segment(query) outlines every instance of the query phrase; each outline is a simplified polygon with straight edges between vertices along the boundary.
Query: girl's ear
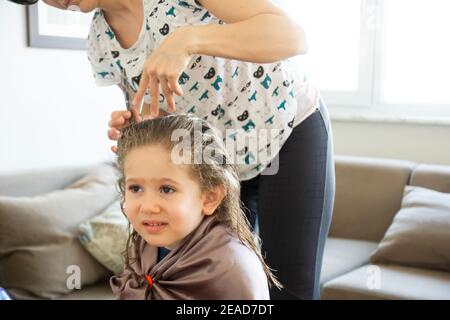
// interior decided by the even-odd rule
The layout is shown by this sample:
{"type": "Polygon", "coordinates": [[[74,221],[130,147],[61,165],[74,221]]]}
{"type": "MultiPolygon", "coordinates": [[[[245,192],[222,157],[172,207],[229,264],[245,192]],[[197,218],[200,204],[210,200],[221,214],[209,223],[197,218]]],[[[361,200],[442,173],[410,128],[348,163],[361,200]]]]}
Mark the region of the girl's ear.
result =
{"type": "Polygon", "coordinates": [[[203,199],[203,211],[202,209],[203,214],[208,215],[212,215],[220,204],[226,195],[226,191],[224,186],[217,186],[205,192],[204,193],[202,197],[203,199]]]}

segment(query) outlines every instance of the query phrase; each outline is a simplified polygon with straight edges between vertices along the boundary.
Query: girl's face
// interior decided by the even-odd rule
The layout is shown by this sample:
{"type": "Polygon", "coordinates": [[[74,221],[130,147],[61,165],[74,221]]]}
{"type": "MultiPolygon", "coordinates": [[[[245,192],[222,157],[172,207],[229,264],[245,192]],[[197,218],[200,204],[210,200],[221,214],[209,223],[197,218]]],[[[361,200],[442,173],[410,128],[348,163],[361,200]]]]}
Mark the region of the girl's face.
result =
{"type": "Polygon", "coordinates": [[[67,10],[67,8],[74,5],[79,7],[81,11],[86,13],[94,10],[98,7],[100,7],[99,0],[43,0],[46,4],[57,8],[67,10]]]}
{"type": "Polygon", "coordinates": [[[225,196],[221,187],[202,193],[198,182],[190,176],[190,165],[180,164],[176,165],[171,160],[170,152],[160,145],[149,145],[136,148],[130,151],[126,157],[124,165],[126,190],[124,207],[125,213],[136,231],[150,245],[172,249],[199,225],[205,215],[212,215],[225,196]]]}

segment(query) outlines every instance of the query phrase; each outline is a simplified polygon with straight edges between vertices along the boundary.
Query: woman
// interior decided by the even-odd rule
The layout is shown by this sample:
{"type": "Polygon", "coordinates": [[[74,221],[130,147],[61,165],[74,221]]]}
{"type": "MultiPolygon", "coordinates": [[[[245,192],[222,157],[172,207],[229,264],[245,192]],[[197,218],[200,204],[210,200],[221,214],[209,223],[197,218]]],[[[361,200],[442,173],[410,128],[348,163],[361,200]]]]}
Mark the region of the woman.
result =
{"type": "Polygon", "coordinates": [[[271,290],[271,299],[319,299],[320,273],[324,245],[330,223],[334,197],[334,173],[331,131],[327,112],[318,91],[301,72],[295,70],[286,59],[306,52],[306,42],[302,30],[284,12],[267,0],[228,0],[225,5],[221,0],[44,0],[47,4],[63,9],[79,10],[83,12],[95,11],[88,40],[88,52],[97,85],[117,85],[124,91],[129,111],[116,111],[111,114],[109,139],[119,140],[123,128],[129,125],[130,120],[153,117],[172,112],[191,113],[206,120],[221,131],[224,137],[239,144],[232,153],[236,162],[242,184],[242,197],[249,220],[255,229],[259,225],[263,255],[284,287],[283,291],[271,290]],[[243,134],[248,139],[245,145],[238,143],[243,134]]]}

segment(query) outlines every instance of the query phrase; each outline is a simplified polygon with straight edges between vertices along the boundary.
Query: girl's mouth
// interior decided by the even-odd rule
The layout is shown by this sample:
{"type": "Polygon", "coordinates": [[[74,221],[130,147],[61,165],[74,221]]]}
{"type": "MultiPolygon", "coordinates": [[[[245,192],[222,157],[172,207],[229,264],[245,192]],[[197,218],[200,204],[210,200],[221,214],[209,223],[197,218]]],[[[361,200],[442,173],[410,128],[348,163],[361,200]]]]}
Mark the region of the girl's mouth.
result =
{"type": "Polygon", "coordinates": [[[142,224],[147,232],[152,233],[157,233],[163,230],[163,229],[169,224],[164,222],[148,221],[144,221],[142,224]]]}

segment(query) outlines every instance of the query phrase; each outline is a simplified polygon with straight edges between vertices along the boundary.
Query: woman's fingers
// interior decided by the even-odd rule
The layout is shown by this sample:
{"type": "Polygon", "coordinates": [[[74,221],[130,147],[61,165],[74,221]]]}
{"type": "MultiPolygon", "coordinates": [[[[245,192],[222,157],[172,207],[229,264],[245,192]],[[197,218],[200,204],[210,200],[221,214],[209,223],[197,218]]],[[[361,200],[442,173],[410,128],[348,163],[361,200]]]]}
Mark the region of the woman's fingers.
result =
{"type": "Polygon", "coordinates": [[[178,78],[180,77],[176,76],[171,76],[169,77],[168,78],[168,83],[170,90],[179,96],[181,96],[184,94],[182,89],[180,85],[179,86],[178,78]]]}
{"type": "Polygon", "coordinates": [[[171,112],[175,112],[175,104],[172,91],[169,87],[168,84],[167,79],[163,79],[160,82],[164,96],[165,96],[168,107],[168,111],[171,112]]]}
{"type": "Polygon", "coordinates": [[[124,128],[129,125],[129,121],[131,117],[131,112],[127,111],[115,111],[113,112],[112,112],[110,121],[108,122],[108,126],[117,130],[121,130],[124,128]]]}
{"type": "Polygon", "coordinates": [[[138,114],[139,112],[140,106],[142,105],[142,101],[149,84],[149,78],[146,71],[144,65],[144,69],[141,75],[141,77],[139,83],[139,88],[134,97],[132,103],[133,110],[137,111],[138,114]]]}
{"type": "Polygon", "coordinates": [[[117,153],[118,149],[116,146],[112,146],[111,149],[112,152],[117,153]]]}
{"type": "Polygon", "coordinates": [[[144,115],[142,118],[142,122],[143,121],[151,119],[155,119],[154,118],[151,114],[146,114],[148,115],[144,115]]]}
{"type": "Polygon", "coordinates": [[[110,130],[109,128],[107,135],[108,133],[108,138],[111,140],[116,140],[116,141],[120,139],[121,135],[122,135],[121,132],[113,128],[111,128],[110,130]]]}
{"type": "Polygon", "coordinates": [[[160,89],[159,80],[155,77],[154,76],[150,78],[149,83],[149,88],[152,99],[151,98],[150,112],[153,117],[158,117],[159,111],[159,103],[160,89]]]}
{"type": "MultiPolygon", "coordinates": [[[[151,93],[151,98],[150,113],[155,119],[159,114],[159,107],[160,89],[165,96],[169,112],[175,112],[176,110],[175,102],[173,94],[180,96],[184,94],[183,91],[178,82],[179,77],[172,72],[165,73],[148,66],[144,67],[139,84],[139,88],[132,102],[134,110],[139,110],[144,96],[147,90],[151,93]]],[[[134,111],[133,115],[139,112],[134,111]]]]}
{"type": "Polygon", "coordinates": [[[141,121],[141,117],[138,109],[137,106],[133,106],[132,108],[133,118],[135,123],[139,123],[141,121]]]}

